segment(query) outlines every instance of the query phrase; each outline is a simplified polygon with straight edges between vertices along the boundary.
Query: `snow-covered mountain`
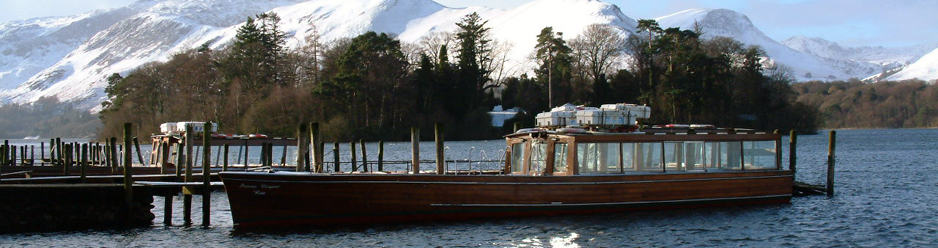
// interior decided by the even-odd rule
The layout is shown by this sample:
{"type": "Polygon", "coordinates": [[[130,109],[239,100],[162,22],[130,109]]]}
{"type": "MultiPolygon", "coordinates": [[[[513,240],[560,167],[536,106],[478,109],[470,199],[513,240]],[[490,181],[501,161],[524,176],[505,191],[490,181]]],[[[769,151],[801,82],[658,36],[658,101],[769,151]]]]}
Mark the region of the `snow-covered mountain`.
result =
{"type": "Polygon", "coordinates": [[[912,79],[919,79],[928,81],[934,83],[938,80],[938,47],[936,49],[925,55],[912,64],[902,68],[902,69],[887,77],[886,80],[894,81],[912,79]]]}
{"type": "MultiPolygon", "coordinates": [[[[888,80],[894,80],[899,77],[890,77],[891,75],[904,70],[917,61],[924,55],[929,53],[938,48],[938,44],[927,44],[905,47],[884,47],[880,46],[844,47],[836,43],[820,38],[815,37],[811,38],[802,36],[796,36],[783,41],[782,43],[798,51],[810,54],[824,59],[836,61],[843,63],[853,62],[856,63],[865,63],[873,66],[877,66],[881,71],[873,75],[865,75],[874,81],[883,79],[888,80]]],[[[902,78],[905,79],[917,78],[925,80],[932,80],[936,78],[935,76],[928,77],[926,74],[917,74],[910,72],[904,72],[902,78]]],[[[925,64],[933,64],[937,61],[921,61],[925,64]]]]}
{"type": "Polygon", "coordinates": [[[881,71],[875,66],[864,63],[856,63],[848,61],[831,60],[795,50],[770,38],[752,24],[748,17],[740,13],[725,9],[690,9],[656,19],[662,28],[677,27],[684,29],[694,30],[695,26],[700,28],[704,38],[710,38],[720,36],[730,37],[748,45],[757,45],[763,48],[773,64],[783,65],[793,70],[793,75],[799,80],[824,80],[847,79],[853,77],[865,77],[881,71]]]}
{"type": "MultiPolygon", "coordinates": [[[[421,38],[436,32],[451,32],[456,30],[456,25],[465,15],[476,12],[487,21],[495,40],[509,44],[505,59],[507,73],[528,73],[533,65],[531,59],[538,32],[549,25],[569,39],[579,36],[586,26],[597,23],[618,26],[623,36],[635,32],[636,21],[626,15],[615,5],[595,0],[536,0],[510,10],[493,9],[485,7],[449,8],[429,0],[140,0],[128,7],[59,18],[41,18],[0,24],[0,102],[31,102],[43,96],[57,96],[63,100],[78,102],[89,108],[97,106],[104,98],[105,77],[113,73],[124,73],[152,61],[165,61],[173,54],[208,44],[212,49],[229,45],[238,28],[249,16],[270,11],[276,12],[281,18],[280,28],[287,34],[287,46],[292,49],[302,46],[313,25],[325,41],[355,36],[367,31],[393,33],[404,43],[417,43],[421,38]]],[[[769,38],[754,26],[745,15],[727,10],[689,10],[659,18],[662,27],[674,26],[691,29],[696,21],[703,29],[705,37],[728,36],[745,43],[763,46],[774,62],[793,68],[798,79],[843,79],[880,73],[881,69],[867,60],[859,61],[795,50],[769,38]]]]}

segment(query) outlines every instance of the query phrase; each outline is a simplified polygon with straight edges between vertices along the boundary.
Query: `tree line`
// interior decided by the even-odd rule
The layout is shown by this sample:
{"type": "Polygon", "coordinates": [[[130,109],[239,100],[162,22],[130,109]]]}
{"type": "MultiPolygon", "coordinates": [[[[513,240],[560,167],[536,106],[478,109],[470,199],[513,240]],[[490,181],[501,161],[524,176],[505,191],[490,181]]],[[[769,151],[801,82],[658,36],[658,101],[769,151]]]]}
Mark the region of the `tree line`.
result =
{"type": "Polygon", "coordinates": [[[794,91],[798,94],[797,102],[805,104],[819,110],[820,119],[823,120],[822,126],[826,128],[913,128],[934,127],[938,126],[938,85],[930,84],[920,80],[910,80],[894,82],[865,83],[857,80],[825,82],[815,81],[793,84],[794,91]]]}
{"type": "Polygon", "coordinates": [[[507,131],[491,127],[487,111],[499,103],[507,108],[520,107],[528,112],[513,119],[532,127],[534,114],[567,103],[595,105],[621,102],[647,104],[653,108],[653,116],[645,123],[702,123],[763,129],[787,129],[812,130],[816,127],[816,111],[794,100],[796,95],[789,85],[792,79],[784,69],[763,67],[761,60],[766,56],[760,48],[744,45],[729,38],[700,39],[700,30],[661,29],[653,20],[640,20],[639,33],[626,39],[627,31],[609,25],[591,25],[579,36],[568,40],[548,26],[540,31],[533,56],[538,66],[531,72],[514,76],[505,66],[511,43],[492,39],[486,22],[476,12],[465,16],[454,33],[433,33],[414,44],[403,44],[391,34],[368,32],[353,38],[323,41],[313,23],[305,38],[305,45],[297,49],[284,49],[285,35],[278,27],[279,17],[271,12],[250,17],[238,30],[233,43],[221,49],[210,49],[208,45],[174,55],[169,61],[148,63],[123,76],[116,73],[108,77],[107,96],[100,117],[104,124],[100,137],[117,136],[123,122],[133,122],[144,132],[156,132],[160,123],[187,120],[217,122],[226,133],[261,133],[290,136],[301,122],[320,122],[327,138],[336,140],[363,139],[407,140],[411,126],[431,130],[434,122],[444,123],[447,139],[479,139],[499,137],[507,131]]]}
{"type": "Polygon", "coordinates": [[[71,138],[90,138],[95,136],[100,128],[100,121],[97,117],[86,110],[78,108],[70,103],[60,101],[55,97],[41,97],[32,103],[22,104],[5,104],[0,107],[0,138],[15,139],[38,136],[44,138],[60,137],[71,138]]]}

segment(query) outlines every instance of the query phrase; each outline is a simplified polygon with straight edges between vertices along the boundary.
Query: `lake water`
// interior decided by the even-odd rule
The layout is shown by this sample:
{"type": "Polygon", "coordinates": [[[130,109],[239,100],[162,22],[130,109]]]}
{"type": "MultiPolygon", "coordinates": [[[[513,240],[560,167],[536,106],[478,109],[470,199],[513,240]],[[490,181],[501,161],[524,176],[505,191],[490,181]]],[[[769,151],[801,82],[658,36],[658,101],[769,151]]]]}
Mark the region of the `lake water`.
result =
{"type": "MultiPolygon", "coordinates": [[[[174,213],[174,226],[166,227],[162,222],[162,197],[156,197],[153,212],[157,215],[152,227],[117,231],[88,231],[0,235],[0,246],[65,247],[397,247],[719,247],[740,246],[765,247],[938,247],[938,144],[938,129],[902,129],[898,130],[841,130],[837,132],[836,195],[832,198],[817,196],[792,198],[791,204],[660,211],[497,220],[481,220],[453,223],[425,223],[325,230],[303,230],[287,233],[240,233],[233,230],[227,199],[220,191],[213,194],[212,225],[208,228],[197,227],[200,221],[199,196],[194,197],[194,227],[182,227],[181,211],[174,213]]],[[[821,185],[826,179],[827,131],[819,135],[799,135],[797,180],[821,185]]],[[[502,150],[505,142],[499,141],[448,142],[453,158],[466,159],[458,151],[479,156],[479,150],[502,150]]],[[[409,143],[395,143],[394,148],[387,144],[388,156],[398,156],[403,160],[409,157],[409,143]]],[[[421,148],[428,149],[423,156],[432,156],[432,143],[424,143],[421,148]]],[[[174,209],[181,210],[181,199],[177,198],[174,209]]],[[[784,157],[787,166],[787,136],[784,157]]]]}

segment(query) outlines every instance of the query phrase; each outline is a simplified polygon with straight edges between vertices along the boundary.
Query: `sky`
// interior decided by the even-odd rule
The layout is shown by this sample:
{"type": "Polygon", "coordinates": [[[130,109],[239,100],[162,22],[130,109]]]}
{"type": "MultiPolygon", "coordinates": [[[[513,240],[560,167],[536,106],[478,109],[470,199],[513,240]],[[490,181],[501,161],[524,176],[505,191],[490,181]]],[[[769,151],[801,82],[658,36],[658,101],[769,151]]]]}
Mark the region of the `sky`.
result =
{"type": "MultiPolygon", "coordinates": [[[[778,41],[782,41],[796,35],[823,38],[847,46],[882,46],[891,47],[938,43],[938,1],[934,0],[604,0],[620,7],[624,14],[634,19],[650,19],[693,8],[723,8],[733,10],[747,15],[754,24],[768,36],[778,41]]],[[[115,8],[128,5],[135,0],[0,0],[0,22],[26,19],[36,17],[73,15],[97,9],[115,8]]],[[[485,6],[504,9],[510,9],[527,3],[533,0],[435,0],[441,4],[450,7],[485,6]]]]}

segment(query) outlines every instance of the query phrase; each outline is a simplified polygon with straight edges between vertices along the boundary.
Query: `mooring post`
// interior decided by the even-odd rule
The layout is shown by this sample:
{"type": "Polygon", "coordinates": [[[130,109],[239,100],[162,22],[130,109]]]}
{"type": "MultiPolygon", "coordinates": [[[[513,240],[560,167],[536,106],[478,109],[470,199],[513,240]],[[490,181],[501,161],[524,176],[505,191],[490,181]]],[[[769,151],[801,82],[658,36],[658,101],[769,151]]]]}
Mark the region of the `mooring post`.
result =
{"type": "Polygon", "coordinates": [[[49,157],[50,166],[55,166],[57,165],[55,161],[55,149],[56,151],[55,143],[55,139],[51,138],[50,139],[50,153],[49,151],[50,159],[49,157]]]}
{"type": "Polygon", "coordinates": [[[118,161],[117,142],[117,138],[115,137],[111,137],[110,142],[111,143],[110,148],[111,169],[112,173],[116,173],[117,168],[119,165],[118,161]]]}
{"type": "Polygon", "coordinates": [[[834,193],[834,187],[835,157],[836,135],[836,131],[832,130],[829,134],[829,142],[828,146],[829,150],[828,158],[827,177],[827,196],[832,197],[834,193]]]}
{"type": "Polygon", "coordinates": [[[225,144],[223,147],[223,151],[224,155],[223,160],[223,164],[222,171],[227,171],[229,162],[228,160],[229,152],[229,144],[225,144]]]}
{"type": "MultiPolygon", "coordinates": [[[[184,182],[191,182],[193,162],[193,155],[192,157],[194,138],[193,127],[191,124],[187,124],[185,128],[186,128],[185,143],[186,150],[185,169],[184,182]]],[[[192,200],[192,196],[191,192],[187,187],[183,187],[184,221],[184,226],[191,226],[192,222],[191,217],[192,200]]]]}
{"type": "Polygon", "coordinates": [[[333,154],[334,166],[334,172],[339,172],[341,168],[340,167],[340,160],[339,149],[340,147],[338,142],[334,142],[333,151],[332,149],[333,154]]]}
{"type": "Polygon", "coordinates": [[[133,140],[133,146],[135,147],[136,151],[137,158],[141,165],[146,165],[144,162],[142,154],[138,140],[138,138],[137,137],[133,137],[132,142],[133,140]]]}
{"type": "Polygon", "coordinates": [[[314,171],[321,174],[324,170],[324,143],[321,134],[320,125],[317,121],[316,123],[310,123],[310,138],[312,149],[311,153],[312,157],[312,166],[315,168],[314,171]]]}
{"type": "MultiPolygon", "coordinates": [[[[71,150],[71,145],[69,144],[64,144],[62,149],[63,151],[62,155],[64,155],[63,158],[63,174],[67,176],[70,175],[70,170],[71,160],[70,162],[71,157],[71,153],[70,148],[71,150]]],[[[13,159],[15,160],[15,156],[13,159]]]]}
{"type": "Polygon", "coordinates": [[[2,159],[0,159],[0,166],[7,166],[9,163],[9,150],[10,146],[9,144],[9,140],[4,140],[4,142],[2,152],[2,159]]]}
{"type": "Polygon", "coordinates": [[[165,226],[172,226],[172,220],[173,196],[171,195],[163,195],[164,199],[164,217],[163,221],[165,226]]]}
{"type": "Polygon", "coordinates": [[[307,171],[307,167],[306,169],[305,166],[307,160],[306,156],[309,145],[309,140],[306,140],[311,137],[306,133],[309,129],[306,123],[301,123],[298,128],[296,136],[297,144],[296,169],[297,172],[303,171],[307,171]]]}
{"type": "Polygon", "coordinates": [[[411,130],[412,155],[412,172],[415,174],[419,173],[420,169],[419,168],[420,163],[419,144],[419,127],[412,127],[411,130]]]}
{"type": "MultiPolygon", "coordinates": [[[[123,165],[124,185],[127,203],[129,207],[133,201],[133,188],[132,165],[132,158],[130,154],[126,154],[123,157],[123,165]]],[[[132,123],[124,123],[124,144],[126,153],[130,153],[129,147],[130,147],[132,140],[132,123]]]]}
{"type": "MultiPolygon", "coordinates": [[[[103,148],[104,163],[105,167],[109,168],[111,167],[110,150],[110,141],[109,139],[105,139],[105,144],[103,148]]],[[[52,160],[52,164],[55,165],[55,153],[51,151],[50,150],[50,155],[52,160]]],[[[50,148],[50,149],[54,149],[54,146],[50,148]]]]}
{"type": "Polygon", "coordinates": [[[370,171],[368,166],[366,148],[366,143],[363,139],[359,141],[361,149],[362,164],[363,172],[368,172],[370,171]]]}
{"type": "Polygon", "coordinates": [[[384,145],[383,141],[379,141],[378,144],[378,154],[377,161],[378,171],[384,171],[383,163],[384,151],[384,145]]]}
{"type": "Polygon", "coordinates": [[[159,141],[160,149],[160,174],[167,174],[166,170],[165,170],[168,164],[169,156],[169,146],[168,142],[162,141],[160,143],[159,141]]]}
{"type": "Polygon", "coordinates": [[[17,159],[17,155],[18,151],[16,146],[10,146],[8,150],[10,157],[10,166],[15,166],[17,165],[16,161],[17,159]]]}
{"type": "Polygon", "coordinates": [[[211,208],[210,204],[211,196],[211,165],[210,161],[211,151],[211,138],[212,122],[205,122],[203,132],[203,148],[204,146],[202,169],[203,184],[202,201],[202,227],[210,227],[210,220],[211,208]]]}
{"type": "Polygon", "coordinates": [[[182,173],[182,169],[185,165],[185,157],[187,157],[184,153],[184,143],[182,144],[178,144],[178,143],[175,145],[176,149],[176,154],[175,173],[175,177],[177,182],[181,182],[182,173]]]}
{"type": "Polygon", "coordinates": [[[443,123],[435,123],[435,129],[434,127],[435,134],[436,154],[436,158],[437,174],[445,174],[444,162],[444,150],[443,123]]]}
{"type": "Polygon", "coordinates": [[[0,167],[8,165],[7,164],[8,154],[7,150],[9,146],[9,140],[4,140],[4,144],[3,145],[1,150],[0,148],[0,167]]]}
{"type": "Polygon", "coordinates": [[[80,169],[80,175],[81,181],[82,183],[86,183],[86,176],[88,164],[88,159],[89,145],[87,144],[82,144],[81,147],[80,169]]]}
{"type": "Polygon", "coordinates": [[[350,141],[350,145],[351,165],[351,171],[354,172],[358,170],[357,164],[356,143],[355,141],[350,141]]]}
{"type": "Polygon", "coordinates": [[[45,165],[45,150],[44,152],[45,147],[44,142],[41,142],[40,145],[40,155],[41,153],[40,161],[40,165],[43,166],[45,165]]]}
{"type": "MultiPolygon", "coordinates": [[[[63,148],[64,148],[60,138],[56,138],[55,141],[55,145],[56,162],[59,166],[63,165],[63,161],[62,161],[64,153],[63,148]]],[[[63,171],[65,170],[63,167],[63,171]]]]}
{"type": "Polygon", "coordinates": [[[797,155],[796,151],[797,141],[797,133],[795,130],[791,130],[790,132],[790,136],[789,161],[789,170],[791,171],[792,175],[792,182],[796,181],[796,167],[797,155]]]}

